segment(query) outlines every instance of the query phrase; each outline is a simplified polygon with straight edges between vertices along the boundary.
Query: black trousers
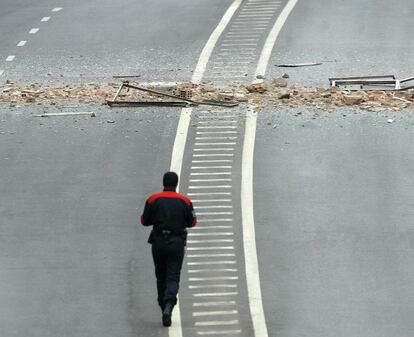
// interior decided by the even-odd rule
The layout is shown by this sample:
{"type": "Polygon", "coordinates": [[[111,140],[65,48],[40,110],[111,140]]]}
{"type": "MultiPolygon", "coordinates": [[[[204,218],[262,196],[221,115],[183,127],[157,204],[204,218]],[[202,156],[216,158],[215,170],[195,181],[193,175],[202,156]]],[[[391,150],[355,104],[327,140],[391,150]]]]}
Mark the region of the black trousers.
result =
{"type": "Polygon", "coordinates": [[[155,273],[157,281],[158,303],[163,310],[166,303],[170,301],[174,306],[177,302],[177,297],[179,286],[181,270],[184,257],[184,240],[180,237],[176,237],[174,236],[167,240],[161,237],[159,238],[155,238],[152,244],[152,252],[155,268],[155,273]]]}

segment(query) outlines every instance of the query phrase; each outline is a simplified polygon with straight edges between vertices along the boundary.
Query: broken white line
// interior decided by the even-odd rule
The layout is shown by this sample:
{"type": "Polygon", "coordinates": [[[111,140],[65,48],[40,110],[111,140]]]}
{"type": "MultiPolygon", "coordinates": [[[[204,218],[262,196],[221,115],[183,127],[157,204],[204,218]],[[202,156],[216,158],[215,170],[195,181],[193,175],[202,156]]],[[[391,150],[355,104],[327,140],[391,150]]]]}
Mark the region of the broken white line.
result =
{"type": "Polygon", "coordinates": [[[41,20],[41,22],[46,22],[50,20],[50,17],[43,17],[41,20]]]}
{"type": "Polygon", "coordinates": [[[39,28],[32,28],[29,32],[29,34],[36,34],[39,30],[39,28]]]}
{"type": "Polygon", "coordinates": [[[14,60],[15,59],[15,55],[9,55],[6,59],[7,62],[10,62],[14,60]]]}
{"type": "Polygon", "coordinates": [[[19,47],[20,47],[24,46],[27,42],[28,41],[23,40],[21,41],[16,45],[19,47]]]}

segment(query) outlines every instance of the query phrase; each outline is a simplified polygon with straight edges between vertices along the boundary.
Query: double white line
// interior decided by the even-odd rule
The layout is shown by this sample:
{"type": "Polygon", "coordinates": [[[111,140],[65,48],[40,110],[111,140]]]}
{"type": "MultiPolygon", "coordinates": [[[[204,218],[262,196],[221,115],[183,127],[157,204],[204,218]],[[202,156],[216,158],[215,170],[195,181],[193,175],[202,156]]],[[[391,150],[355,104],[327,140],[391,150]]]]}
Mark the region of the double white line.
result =
{"type": "MultiPolygon", "coordinates": [[[[247,287],[249,303],[254,332],[256,337],[267,337],[268,335],[262,301],[259,272],[255,239],[255,231],[253,207],[253,166],[256,125],[256,114],[249,109],[247,113],[243,150],[242,169],[242,189],[241,193],[244,251],[247,287]]],[[[228,9],[207,42],[201,54],[192,78],[192,83],[200,83],[211,55],[218,40],[242,2],[242,0],[235,0],[228,9]]],[[[170,169],[180,175],[191,116],[193,108],[184,108],[181,112],[174,144],[170,169]]],[[[289,0],[287,4],[276,21],[267,38],[259,60],[255,75],[264,75],[268,64],[273,47],[280,32],[290,13],[296,4],[298,0],[289,0]]],[[[169,330],[169,337],[182,337],[182,331],[179,304],[173,313],[174,324],[169,330]]],[[[203,134],[199,130],[196,134],[203,134]]]]}

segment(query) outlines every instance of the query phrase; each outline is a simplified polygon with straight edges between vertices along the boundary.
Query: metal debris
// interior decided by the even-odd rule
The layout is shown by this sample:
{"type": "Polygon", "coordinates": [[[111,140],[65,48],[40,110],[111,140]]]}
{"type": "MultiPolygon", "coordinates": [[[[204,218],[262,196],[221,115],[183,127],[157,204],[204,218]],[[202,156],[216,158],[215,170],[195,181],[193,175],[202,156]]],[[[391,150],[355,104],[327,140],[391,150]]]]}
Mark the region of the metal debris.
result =
{"type": "Polygon", "coordinates": [[[402,83],[406,83],[412,81],[414,81],[414,77],[405,78],[401,80],[397,79],[395,75],[381,75],[377,76],[367,76],[345,77],[329,78],[330,83],[331,87],[342,87],[348,90],[388,90],[397,91],[406,90],[414,88],[414,85],[408,86],[402,86],[402,83]]]}
{"type": "Polygon", "coordinates": [[[75,116],[84,115],[88,115],[91,117],[96,117],[96,116],[95,112],[66,112],[62,113],[46,113],[38,115],[34,115],[34,117],[51,117],[68,116],[75,116]]]}
{"type": "Polygon", "coordinates": [[[292,67],[290,68],[297,67],[302,67],[313,66],[322,65],[322,63],[318,62],[312,62],[310,63],[302,63],[284,64],[276,64],[277,67],[292,67]]]}

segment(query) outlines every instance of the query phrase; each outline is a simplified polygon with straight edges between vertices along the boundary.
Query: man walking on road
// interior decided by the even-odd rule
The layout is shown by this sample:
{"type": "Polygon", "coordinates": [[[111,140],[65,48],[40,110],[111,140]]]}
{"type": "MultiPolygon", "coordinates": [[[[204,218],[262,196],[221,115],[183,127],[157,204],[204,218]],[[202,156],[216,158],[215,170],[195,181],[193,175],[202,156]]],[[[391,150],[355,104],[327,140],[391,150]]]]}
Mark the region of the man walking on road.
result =
{"type": "Polygon", "coordinates": [[[171,316],[173,308],[177,302],[177,297],[179,286],[180,276],[185,250],[187,232],[185,228],[194,227],[196,224],[196,216],[191,201],[185,196],[176,192],[178,181],[178,175],[173,172],[166,172],[163,177],[163,182],[164,190],[150,196],[146,201],[144,211],[141,217],[141,223],[145,226],[153,226],[148,242],[152,244],[152,252],[155,268],[155,272],[157,281],[158,301],[162,311],[162,321],[164,326],[171,326],[171,316]]]}

